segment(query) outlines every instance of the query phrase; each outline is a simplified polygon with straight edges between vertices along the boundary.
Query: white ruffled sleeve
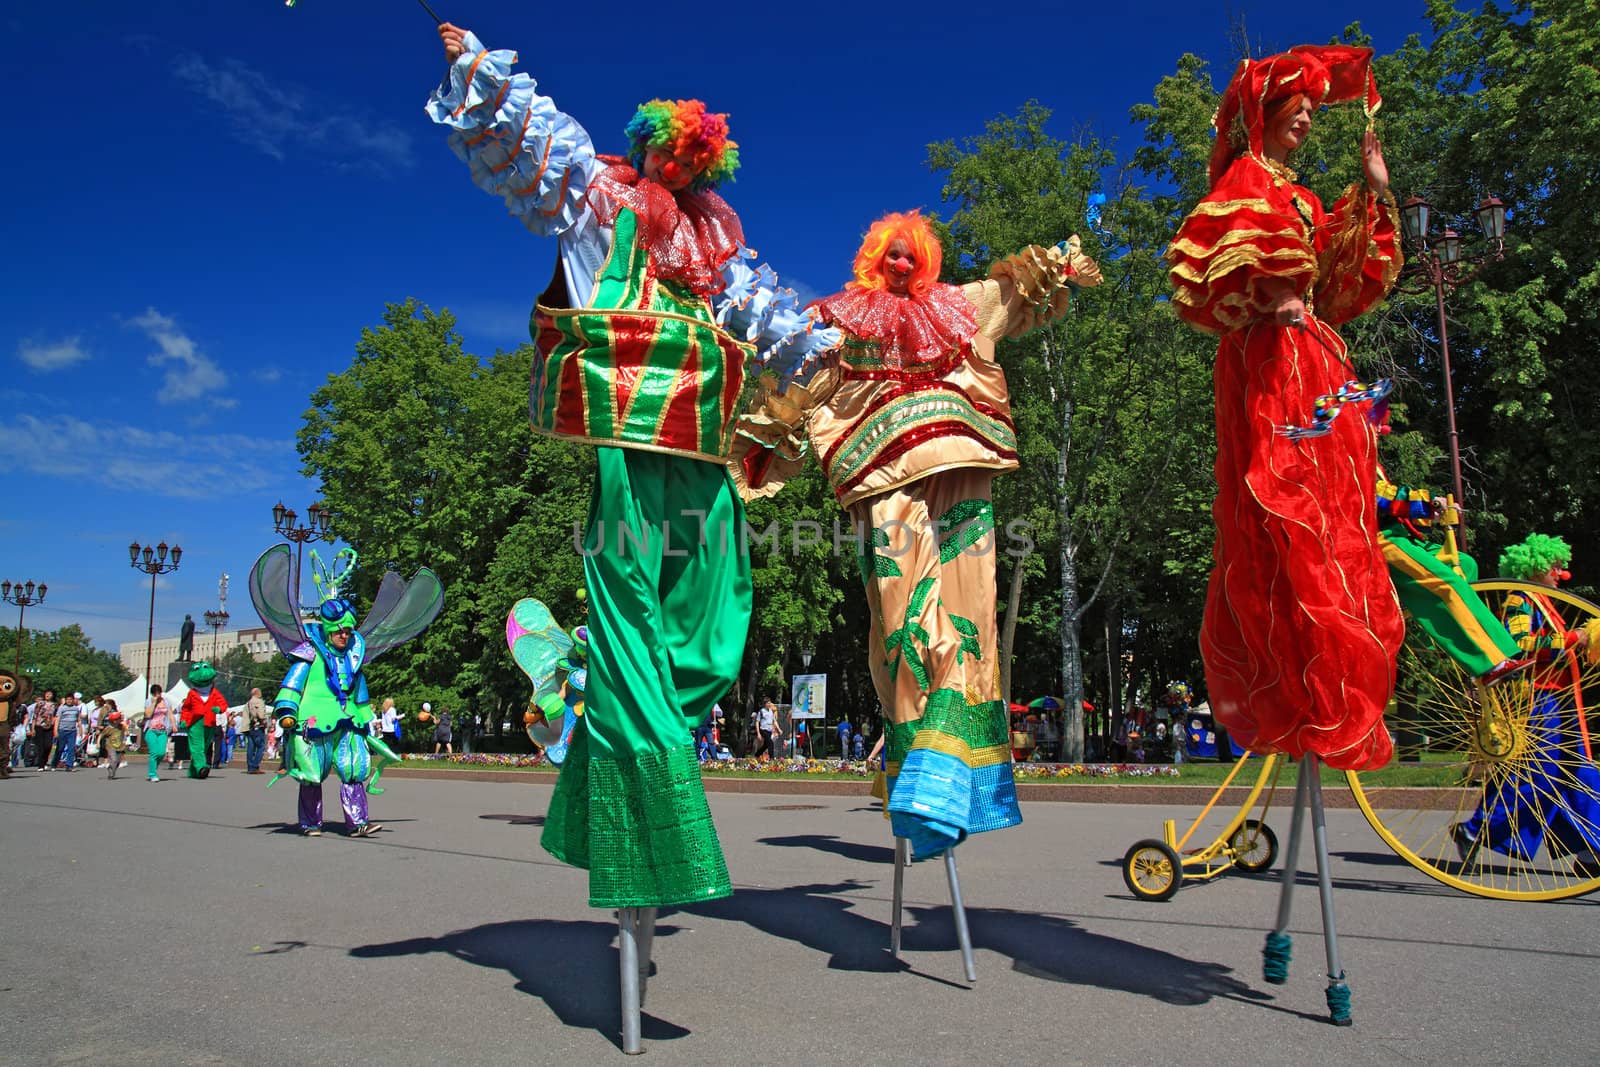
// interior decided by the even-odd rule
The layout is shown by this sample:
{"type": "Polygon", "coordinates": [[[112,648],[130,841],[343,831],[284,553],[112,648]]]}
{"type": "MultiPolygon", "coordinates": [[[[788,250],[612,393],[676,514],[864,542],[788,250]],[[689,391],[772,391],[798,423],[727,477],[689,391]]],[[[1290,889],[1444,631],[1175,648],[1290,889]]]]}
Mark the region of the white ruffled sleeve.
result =
{"type": "Polygon", "coordinates": [[[447,141],[457,156],[469,165],[475,184],[501,197],[528,229],[543,235],[558,235],[573,226],[586,210],[588,183],[597,166],[590,136],[577,121],[557,109],[550,98],[537,94],[535,81],[526,73],[511,73],[517,54],[506,50],[487,51],[470,32],[465,40],[466,49],[428,100],[426,110],[433,122],[452,128],[447,141]]]}
{"type": "Polygon", "coordinates": [[[777,375],[779,392],[794,381],[806,382],[818,368],[822,354],[839,346],[843,335],[835,328],[822,326],[812,309],[802,309],[794,290],[780,287],[776,274],[766,263],[752,268],[753,252],[746,247],[723,268],[724,289],[711,298],[717,322],[731,333],[755,344],[764,369],[777,375]]]}

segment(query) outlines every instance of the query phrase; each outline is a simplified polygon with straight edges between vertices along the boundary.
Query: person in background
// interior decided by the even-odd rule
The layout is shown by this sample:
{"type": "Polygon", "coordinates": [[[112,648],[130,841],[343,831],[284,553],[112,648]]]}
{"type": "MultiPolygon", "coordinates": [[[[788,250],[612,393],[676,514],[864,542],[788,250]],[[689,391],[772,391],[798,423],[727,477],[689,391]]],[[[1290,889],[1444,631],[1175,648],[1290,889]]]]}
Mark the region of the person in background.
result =
{"type": "Polygon", "coordinates": [[[48,769],[49,759],[55,736],[55,716],[56,706],[53,690],[46,690],[41,698],[35,701],[29,713],[29,734],[33,741],[32,765],[42,770],[48,769]]]}
{"type": "Polygon", "coordinates": [[[859,761],[865,759],[866,752],[865,745],[865,739],[861,733],[858,731],[853,733],[851,744],[851,752],[854,760],[859,761]]]}
{"type": "Polygon", "coordinates": [[[21,767],[27,738],[27,727],[24,714],[17,717],[15,724],[9,727],[10,735],[10,748],[7,769],[16,769],[21,767]]]}
{"type": "Polygon", "coordinates": [[[230,763],[240,732],[237,726],[235,715],[229,710],[219,714],[216,748],[217,757],[214,767],[221,767],[230,763]]]}
{"type": "Polygon", "coordinates": [[[840,759],[850,759],[851,745],[854,731],[848,716],[843,716],[837,725],[836,730],[840,745],[840,759]]]}
{"type": "Polygon", "coordinates": [[[108,698],[104,704],[104,716],[95,736],[106,763],[108,779],[116,779],[117,771],[123,762],[126,745],[123,718],[114,701],[108,698]]]}
{"type": "MultiPolygon", "coordinates": [[[[82,705],[83,709],[80,718],[78,762],[84,766],[98,766],[98,758],[88,753],[87,749],[91,743],[95,743],[98,750],[103,753],[97,742],[98,734],[104,712],[102,696],[95,696],[90,699],[89,703],[82,705]]],[[[74,695],[82,702],[82,697],[79,693],[74,695]]]]}
{"type": "Polygon", "coordinates": [[[54,762],[63,770],[69,772],[74,769],[77,756],[78,728],[83,718],[84,709],[78,701],[78,695],[75,693],[65,699],[57,712],[54,762]]]}
{"type": "Polygon", "coordinates": [[[270,715],[259,687],[253,687],[245,707],[247,774],[262,774],[260,766],[267,747],[267,733],[270,715]]]}
{"type": "MultiPolygon", "coordinates": [[[[442,706],[438,712],[434,733],[434,756],[438,755],[442,745],[447,755],[453,754],[452,739],[452,721],[447,708],[442,706]]],[[[424,704],[425,709],[429,706],[424,704]]]]}
{"type": "Polygon", "coordinates": [[[757,714],[757,723],[758,743],[755,758],[775,757],[779,754],[775,743],[783,737],[778,722],[777,710],[773,701],[769,699],[763,703],[757,714]]]}
{"type": "Polygon", "coordinates": [[[158,771],[161,758],[168,753],[169,738],[174,726],[174,718],[160,685],[152,685],[143,724],[145,746],[148,756],[148,781],[160,781],[158,771]]]}
{"type": "Polygon", "coordinates": [[[400,720],[404,718],[403,714],[398,711],[392,698],[385,698],[382,704],[380,714],[382,737],[396,753],[401,753],[401,725],[400,720]]]}

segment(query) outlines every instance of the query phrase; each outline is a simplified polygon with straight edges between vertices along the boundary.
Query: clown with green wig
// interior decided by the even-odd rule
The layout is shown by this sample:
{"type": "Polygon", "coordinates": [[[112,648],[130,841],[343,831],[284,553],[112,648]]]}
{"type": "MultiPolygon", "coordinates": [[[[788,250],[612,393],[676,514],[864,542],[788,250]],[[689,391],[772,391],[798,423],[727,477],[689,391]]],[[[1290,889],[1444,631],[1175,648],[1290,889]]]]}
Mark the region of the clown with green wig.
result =
{"type": "Polygon", "coordinates": [[[192,666],[186,678],[190,688],[180,707],[180,718],[187,732],[190,758],[187,774],[192,779],[204,779],[209,776],[208,753],[219,723],[219,716],[226,717],[228,701],[214,684],[217,672],[208,661],[199,661],[192,666]]]}
{"type": "Polygon", "coordinates": [[[291,555],[287,545],[275,545],[260,557],[250,572],[250,593],[257,612],[291,663],[273,704],[282,731],[286,767],[268,786],[286,774],[299,784],[297,812],[300,831],[309,837],[322,835],[323,784],[332,773],[340,779],[340,800],[349,834],[366,838],[382,827],[369,818],[368,795],[383,792],[375,786],[384,764],[401,758],[368,729],[374,718],[364,668],[380,655],[424,631],[443,606],[443,591],[432,571],[422,567],[409,583],[392,571],[385,572],[368,615],[358,629],[355,603],[344,591],[351,582],[357,556],[353,549],[342,549],[327,568],[313,550],[314,580],[322,601],[306,618],[290,586],[291,555]]]}
{"type": "Polygon", "coordinates": [[[473,34],[447,23],[438,28],[450,69],[425,108],[480,187],[496,196],[534,234],[556,238],[556,268],[534,311],[530,416],[534,432],[599,446],[583,552],[589,607],[585,703],[552,799],[541,844],[559,859],[589,871],[589,903],[604,908],[651,908],[728,896],[731,884],[702,787],[691,732],[736,680],[753,606],[743,509],[725,466],[739,414],[760,370],[782,384],[814,367],[820,354],[840,342],[764,266],[754,267],[738,216],[714,189],[732,177],[740,159],[725,117],[696,100],[652,100],[640,107],[625,129],[626,156],[598,156],[586,129],[539,93],[530,75],[512,72],[516,53],[486,50],[473,34]]]}
{"type": "MultiPolygon", "coordinates": [[[[1532,660],[1531,677],[1533,700],[1526,729],[1534,750],[1518,773],[1486,783],[1484,801],[1469,819],[1451,826],[1451,833],[1464,862],[1481,846],[1526,862],[1544,846],[1554,858],[1571,857],[1575,871],[1586,877],[1600,876],[1600,771],[1582,748],[1574,720],[1576,709],[1562,706],[1559,694],[1567,688],[1568,657],[1585,653],[1592,636],[1587,626],[1568,630],[1552,599],[1532,589],[1506,595],[1502,610],[1504,625],[1524,656],[1532,660]]],[[[1500,577],[1553,589],[1568,578],[1572,551],[1564,539],[1537,533],[1506,549],[1499,558],[1500,577]]]]}

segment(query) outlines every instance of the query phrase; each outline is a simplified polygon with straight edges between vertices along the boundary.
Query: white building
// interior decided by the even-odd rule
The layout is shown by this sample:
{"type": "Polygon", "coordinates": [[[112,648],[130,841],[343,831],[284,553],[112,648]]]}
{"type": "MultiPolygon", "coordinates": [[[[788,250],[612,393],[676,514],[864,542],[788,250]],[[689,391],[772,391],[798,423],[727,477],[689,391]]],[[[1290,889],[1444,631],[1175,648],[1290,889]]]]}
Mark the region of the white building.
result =
{"type": "MultiPolygon", "coordinates": [[[[213,631],[197,626],[193,639],[193,659],[218,660],[237,647],[245,646],[256,661],[265,662],[278,650],[269,632],[265,627],[216,631],[213,644],[213,631]]],[[[152,643],[150,660],[156,672],[158,681],[162,679],[165,666],[178,658],[180,638],[176,635],[169,637],[159,637],[152,643]]],[[[120,645],[119,656],[122,665],[137,675],[143,674],[146,666],[146,642],[127,642],[120,645]]]]}

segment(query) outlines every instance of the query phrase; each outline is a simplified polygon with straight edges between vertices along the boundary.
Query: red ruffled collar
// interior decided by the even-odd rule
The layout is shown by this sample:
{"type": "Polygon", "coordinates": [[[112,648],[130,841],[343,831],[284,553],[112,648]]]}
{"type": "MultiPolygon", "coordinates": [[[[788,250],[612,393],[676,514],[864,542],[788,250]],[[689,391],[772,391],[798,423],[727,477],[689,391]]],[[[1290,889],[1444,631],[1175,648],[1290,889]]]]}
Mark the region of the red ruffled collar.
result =
{"type": "Polygon", "coordinates": [[[923,297],[898,296],[883,290],[852,287],[816,301],[813,305],[827,324],[839,327],[858,338],[876,343],[886,369],[921,370],[961,350],[976,331],[976,311],[957,286],[936,283],[923,297]]]}
{"type": "Polygon", "coordinates": [[[701,296],[710,296],[725,287],[720,272],[744,244],[743,230],[735,211],[714,191],[686,191],[674,194],[655,182],[643,178],[634,168],[617,157],[601,156],[608,166],[592,180],[587,198],[599,221],[612,226],[623,208],[631,210],[640,222],[639,238],[649,251],[657,277],[682,283],[701,296]]]}

